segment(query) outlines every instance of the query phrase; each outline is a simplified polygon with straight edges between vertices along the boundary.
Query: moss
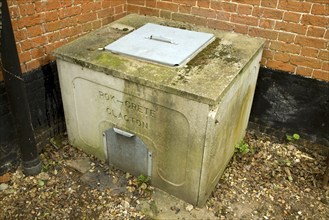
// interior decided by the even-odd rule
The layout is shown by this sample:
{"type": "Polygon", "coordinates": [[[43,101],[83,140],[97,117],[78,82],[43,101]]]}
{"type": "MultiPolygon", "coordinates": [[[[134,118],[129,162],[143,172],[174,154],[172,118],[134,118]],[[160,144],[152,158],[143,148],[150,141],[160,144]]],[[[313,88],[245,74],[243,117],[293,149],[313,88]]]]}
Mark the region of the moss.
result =
{"type": "Polygon", "coordinates": [[[203,50],[188,63],[188,67],[189,69],[195,66],[205,65],[206,64],[212,59],[216,57],[216,55],[215,51],[218,47],[220,43],[221,39],[217,38],[203,50]]]}
{"type": "Polygon", "coordinates": [[[95,61],[96,63],[104,66],[113,68],[118,69],[120,68],[122,70],[126,69],[125,60],[124,60],[121,58],[110,53],[102,53],[98,56],[97,56],[95,61]]]}

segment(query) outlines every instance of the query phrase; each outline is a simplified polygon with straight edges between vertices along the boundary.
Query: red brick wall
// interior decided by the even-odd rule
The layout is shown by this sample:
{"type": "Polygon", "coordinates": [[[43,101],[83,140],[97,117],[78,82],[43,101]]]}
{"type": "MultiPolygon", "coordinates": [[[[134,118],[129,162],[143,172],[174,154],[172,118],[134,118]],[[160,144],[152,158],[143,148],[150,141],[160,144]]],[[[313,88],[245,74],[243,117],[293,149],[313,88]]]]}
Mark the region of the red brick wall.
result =
{"type": "Polygon", "coordinates": [[[127,0],[127,9],[128,13],[134,13],[157,16],[182,21],[190,22],[199,25],[203,25],[213,28],[231,31],[257,37],[261,37],[267,39],[266,47],[263,54],[262,65],[269,68],[285,71],[317,79],[329,81],[329,54],[328,49],[329,45],[328,41],[329,37],[329,4],[328,0],[127,0]]]}
{"type": "Polygon", "coordinates": [[[157,16],[177,20],[184,21],[213,28],[237,32],[267,39],[266,47],[263,54],[262,65],[269,68],[286,71],[312,78],[329,81],[329,56],[328,47],[329,31],[328,27],[329,21],[329,3],[325,0],[8,0],[21,64],[22,71],[27,72],[43,65],[54,59],[51,55],[52,50],[86,33],[125,15],[126,12],[157,16]]]}
{"type": "Polygon", "coordinates": [[[9,7],[20,60],[22,72],[27,72],[48,63],[55,59],[51,54],[52,50],[77,38],[82,35],[109,23],[114,20],[126,15],[126,0],[7,0],[9,7]]]}

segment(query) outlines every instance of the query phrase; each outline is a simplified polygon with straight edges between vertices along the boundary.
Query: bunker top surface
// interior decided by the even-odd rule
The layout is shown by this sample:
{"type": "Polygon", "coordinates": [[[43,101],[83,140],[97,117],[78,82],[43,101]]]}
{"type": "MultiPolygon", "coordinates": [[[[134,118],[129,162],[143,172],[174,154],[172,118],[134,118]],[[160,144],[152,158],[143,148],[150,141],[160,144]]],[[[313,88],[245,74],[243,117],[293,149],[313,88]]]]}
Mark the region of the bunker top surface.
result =
{"type": "Polygon", "coordinates": [[[180,22],[153,17],[142,16],[133,14],[127,16],[82,37],[55,50],[54,55],[58,58],[70,62],[110,75],[146,86],[157,89],[210,105],[215,105],[230,87],[236,78],[259,51],[263,49],[264,40],[250,37],[234,33],[215,30],[180,22]],[[124,36],[133,30],[142,26],[147,23],[153,23],[166,26],[209,33],[213,33],[216,37],[215,41],[209,45],[199,53],[183,67],[170,67],[125,56],[112,53],[103,49],[108,44],[124,36]]]}

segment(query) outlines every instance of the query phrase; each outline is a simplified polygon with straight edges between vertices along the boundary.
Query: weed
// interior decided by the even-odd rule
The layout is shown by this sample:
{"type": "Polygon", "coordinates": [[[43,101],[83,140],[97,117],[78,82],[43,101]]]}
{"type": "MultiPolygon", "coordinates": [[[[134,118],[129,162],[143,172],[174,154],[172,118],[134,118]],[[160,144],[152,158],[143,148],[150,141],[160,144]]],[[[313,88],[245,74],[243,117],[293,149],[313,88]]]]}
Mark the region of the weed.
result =
{"type": "Polygon", "coordinates": [[[237,144],[235,146],[235,152],[242,153],[240,154],[245,154],[251,151],[251,150],[249,146],[244,140],[242,140],[237,144]]]}
{"type": "Polygon", "coordinates": [[[137,177],[138,182],[140,185],[144,183],[147,184],[149,181],[150,180],[149,177],[142,174],[137,177]]]}
{"type": "Polygon", "coordinates": [[[286,134],[286,139],[289,141],[295,141],[300,139],[300,135],[296,133],[292,135],[286,134]]]}

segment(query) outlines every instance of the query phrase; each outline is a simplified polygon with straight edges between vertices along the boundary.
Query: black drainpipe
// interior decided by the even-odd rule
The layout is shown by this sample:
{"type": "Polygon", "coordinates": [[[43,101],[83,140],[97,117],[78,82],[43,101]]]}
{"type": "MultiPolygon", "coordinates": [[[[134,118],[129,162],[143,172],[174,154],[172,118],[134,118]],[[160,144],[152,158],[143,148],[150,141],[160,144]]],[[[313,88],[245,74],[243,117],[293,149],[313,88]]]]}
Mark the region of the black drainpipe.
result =
{"type": "Polygon", "coordinates": [[[5,84],[12,113],[13,113],[17,130],[18,142],[21,154],[23,171],[25,175],[35,175],[41,172],[41,164],[38,153],[35,140],[31,118],[30,110],[27,97],[25,83],[23,79],[18,55],[13,31],[7,2],[6,0],[2,0],[2,16],[1,47],[1,57],[5,84]]]}

